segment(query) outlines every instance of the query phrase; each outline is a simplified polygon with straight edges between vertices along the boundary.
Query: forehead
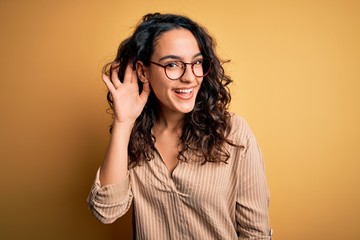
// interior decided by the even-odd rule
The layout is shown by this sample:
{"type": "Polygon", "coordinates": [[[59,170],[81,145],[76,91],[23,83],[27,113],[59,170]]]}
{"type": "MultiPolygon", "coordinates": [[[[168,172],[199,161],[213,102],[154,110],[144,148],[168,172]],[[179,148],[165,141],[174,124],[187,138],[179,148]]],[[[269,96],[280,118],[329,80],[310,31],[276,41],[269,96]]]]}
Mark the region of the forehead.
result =
{"type": "Polygon", "coordinates": [[[168,55],[172,55],[177,56],[184,59],[193,57],[194,55],[199,53],[200,49],[197,41],[193,34],[188,30],[180,28],[181,29],[173,29],[163,33],[159,36],[155,44],[153,56],[158,58],[168,55]]]}

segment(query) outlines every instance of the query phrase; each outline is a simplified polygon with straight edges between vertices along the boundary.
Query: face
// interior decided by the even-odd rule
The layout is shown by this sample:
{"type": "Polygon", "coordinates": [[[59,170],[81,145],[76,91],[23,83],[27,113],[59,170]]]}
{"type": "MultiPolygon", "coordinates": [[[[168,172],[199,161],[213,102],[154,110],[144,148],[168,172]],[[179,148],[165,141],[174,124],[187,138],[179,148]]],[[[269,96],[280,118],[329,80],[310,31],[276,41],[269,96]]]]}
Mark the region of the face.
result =
{"type": "MultiPolygon", "coordinates": [[[[203,78],[195,76],[191,69],[191,65],[186,65],[186,70],[183,76],[177,80],[170,80],[166,75],[163,67],[153,64],[146,68],[147,78],[152,88],[153,93],[155,94],[158,100],[160,109],[161,112],[178,113],[184,114],[193,110],[195,104],[195,100],[202,82],[203,78]]],[[[191,63],[202,58],[202,56],[196,39],[190,31],[183,29],[173,29],[160,35],[156,42],[154,52],[151,58],[151,61],[164,65],[168,64],[175,61],[182,61],[186,63],[191,63]]]]}

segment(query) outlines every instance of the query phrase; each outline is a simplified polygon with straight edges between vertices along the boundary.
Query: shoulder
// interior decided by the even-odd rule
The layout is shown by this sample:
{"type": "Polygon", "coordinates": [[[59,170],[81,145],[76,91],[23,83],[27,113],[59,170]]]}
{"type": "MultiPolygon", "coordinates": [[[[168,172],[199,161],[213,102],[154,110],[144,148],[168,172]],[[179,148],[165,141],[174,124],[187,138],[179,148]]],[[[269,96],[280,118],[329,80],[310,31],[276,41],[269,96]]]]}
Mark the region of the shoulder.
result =
{"type": "Polygon", "coordinates": [[[242,134],[240,135],[246,134],[244,135],[252,134],[251,130],[247,121],[242,117],[234,113],[230,113],[230,120],[231,128],[230,132],[233,134],[242,134]]]}
{"type": "Polygon", "coordinates": [[[234,113],[230,113],[230,120],[231,128],[229,134],[229,138],[236,142],[238,144],[242,144],[240,145],[246,146],[249,141],[249,140],[253,138],[253,134],[251,130],[247,121],[242,117],[234,113]]]}
{"type": "Polygon", "coordinates": [[[246,120],[242,117],[234,113],[230,112],[230,119],[232,126],[243,126],[247,125],[247,124],[246,120]]]}
{"type": "MultiPolygon", "coordinates": [[[[263,165],[262,160],[262,156],[260,148],[255,137],[246,120],[241,117],[231,113],[231,129],[229,133],[229,140],[238,145],[243,146],[240,148],[234,148],[232,154],[236,159],[236,156],[240,156],[241,162],[244,164],[248,164],[248,166],[255,164],[263,165]]],[[[236,162],[238,161],[233,161],[236,162]]]]}

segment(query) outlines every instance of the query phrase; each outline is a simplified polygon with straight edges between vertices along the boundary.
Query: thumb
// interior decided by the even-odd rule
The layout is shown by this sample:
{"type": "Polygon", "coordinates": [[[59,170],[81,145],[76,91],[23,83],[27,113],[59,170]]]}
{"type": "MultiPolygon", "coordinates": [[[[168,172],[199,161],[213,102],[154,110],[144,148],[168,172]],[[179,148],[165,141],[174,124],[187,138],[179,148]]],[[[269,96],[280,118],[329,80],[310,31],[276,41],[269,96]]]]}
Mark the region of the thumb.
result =
{"type": "Polygon", "coordinates": [[[150,86],[148,81],[146,82],[144,82],[143,85],[142,91],[140,95],[140,98],[145,101],[147,101],[148,97],[150,93],[150,86]]]}

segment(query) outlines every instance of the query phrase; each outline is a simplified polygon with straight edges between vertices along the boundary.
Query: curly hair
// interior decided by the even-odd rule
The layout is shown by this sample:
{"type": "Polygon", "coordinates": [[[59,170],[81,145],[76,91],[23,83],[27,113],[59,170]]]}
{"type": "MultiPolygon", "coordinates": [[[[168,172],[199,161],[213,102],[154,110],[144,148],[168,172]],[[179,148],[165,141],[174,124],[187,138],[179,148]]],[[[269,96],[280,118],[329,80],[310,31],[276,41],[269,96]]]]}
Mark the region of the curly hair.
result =
{"type": "MultiPolygon", "coordinates": [[[[232,81],[230,77],[225,75],[222,63],[215,53],[215,40],[208,34],[206,29],[187,17],[179,15],[154,13],[145,15],[138,24],[133,34],[122,42],[119,46],[116,57],[114,61],[104,66],[103,72],[110,77],[113,70],[112,66],[119,67],[118,76],[121,82],[123,80],[126,67],[130,62],[134,69],[136,61],[142,61],[144,65],[149,66],[151,57],[156,46],[156,42],[160,35],[165,32],[174,29],[188,29],[197,40],[202,56],[212,60],[212,66],[209,74],[205,76],[196,99],[195,105],[193,110],[185,115],[180,139],[182,146],[178,155],[178,160],[183,161],[188,161],[190,156],[197,159],[201,159],[202,163],[211,162],[226,162],[231,156],[224,145],[238,146],[231,141],[228,137],[231,128],[230,115],[228,108],[231,98],[228,86],[232,81]]],[[[157,117],[156,108],[158,101],[152,90],[147,102],[142,112],[135,122],[130,138],[128,149],[130,167],[140,165],[142,161],[151,160],[154,158],[155,144],[156,139],[151,132],[157,117]]],[[[109,91],[106,98],[114,115],[113,99],[109,91]]],[[[138,80],[140,91],[142,90],[142,82],[138,80]]],[[[110,133],[113,127],[110,126],[110,133]]]]}

